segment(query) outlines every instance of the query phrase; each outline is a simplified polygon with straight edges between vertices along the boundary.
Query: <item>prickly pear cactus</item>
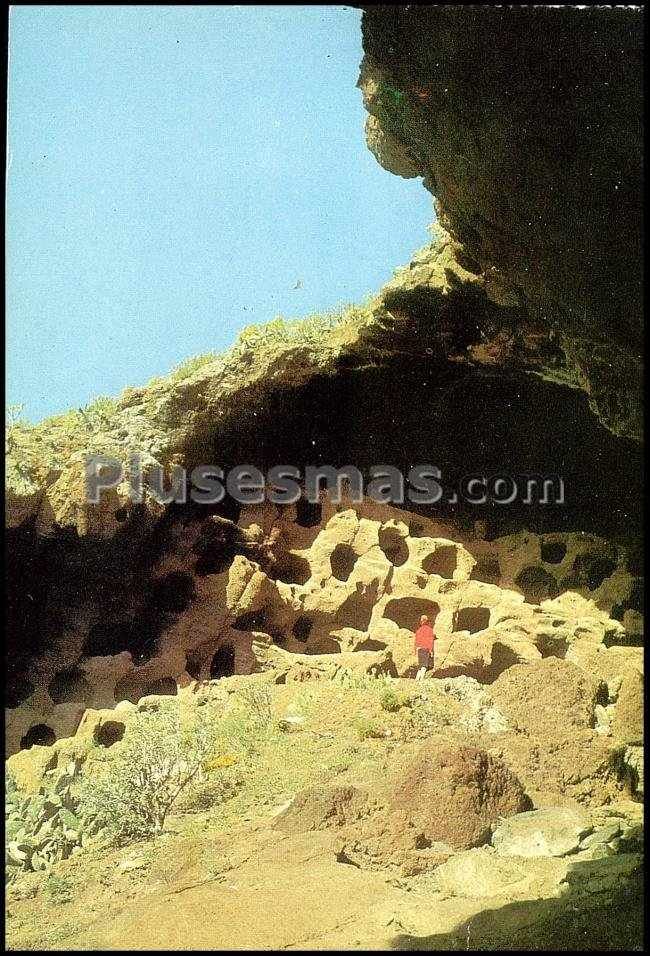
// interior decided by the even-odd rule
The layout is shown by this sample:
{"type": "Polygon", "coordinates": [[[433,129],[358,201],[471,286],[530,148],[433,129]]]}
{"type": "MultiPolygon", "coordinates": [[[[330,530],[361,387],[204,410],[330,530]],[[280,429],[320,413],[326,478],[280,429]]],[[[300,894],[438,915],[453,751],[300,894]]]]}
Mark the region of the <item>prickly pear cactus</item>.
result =
{"type": "Polygon", "coordinates": [[[26,794],[18,789],[12,777],[7,773],[5,787],[6,850],[5,855],[7,877],[11,880],[21,872],[46,870],[54,863],[68,857],[79,850],[89,837],[88,829],[78,812],[78,806],[74,790],[75,781],[79,773],[79,765],[73,761],[63,770],[50,771],[53,777],[34,794],[26,794]]]}

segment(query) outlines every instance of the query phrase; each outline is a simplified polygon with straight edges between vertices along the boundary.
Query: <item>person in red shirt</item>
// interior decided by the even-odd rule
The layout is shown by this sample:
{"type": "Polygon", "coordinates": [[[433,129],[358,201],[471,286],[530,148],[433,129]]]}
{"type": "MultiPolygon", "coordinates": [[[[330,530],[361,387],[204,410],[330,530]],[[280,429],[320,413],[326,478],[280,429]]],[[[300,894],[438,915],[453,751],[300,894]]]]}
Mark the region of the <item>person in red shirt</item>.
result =
{"type": "Polygon", "coordinates": [[[435,639],[435,635],[431,624],[427,615],[422,615],[420,619],[420,625],[415,633],[415,649],[418,662],[418,670],[416,676],[416,680],[421,680],[424,676],[427,670],[433,663],[433,650],[435,639]]]}

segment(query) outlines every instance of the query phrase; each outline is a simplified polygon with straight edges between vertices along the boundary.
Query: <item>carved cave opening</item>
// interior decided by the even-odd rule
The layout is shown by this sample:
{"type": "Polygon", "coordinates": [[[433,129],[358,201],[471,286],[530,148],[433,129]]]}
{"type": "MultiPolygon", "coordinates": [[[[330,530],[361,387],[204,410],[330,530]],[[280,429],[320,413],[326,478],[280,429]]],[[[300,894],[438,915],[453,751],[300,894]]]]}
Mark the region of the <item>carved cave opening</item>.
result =
{"type": "Polygon", "coordinates": [[[353,570],[357,560],[357,556],[354,550],[351,546],[344,544],[337,544],[330,556],[330,564],[333,576],[338,580],[345,583],[349,578],[353,570]]]}
{"type": "Polygon", "coordinates": [[[20,749],[31,749],[34,745],[47,746],[51,746],[56,740],[56,735],[53,729],[44,723],[40,723],[32,726],[22,738],[20,744],[20,749]]]}
{"type": "Polygon", "coordinates": [[[230,676],[235,673],[235,645],[230,641],[226,641],[215,651],[210,664],[210,679],[218,679],[230,676]]]}
{"type": "Polygon", "coordinates": [[[110,747],[122,740],[124,736],[126,728],[123,722],[110,720],[102,723],[97,727],[94,733],[94,739],[97,744],[106,748],[110,747]]]}
{"type": "Polygon", "coordinates": [[[430,555],[425,558],[422,563],[423,570],[428,574],[434,574],[447,579],[452,579],[457,566],[457,549],[453,546],[449,545],[439,547],[430,555]]]}
{"type": "Polygon", "coordinates": [[[467,607],[458,609],[454,614],[453,619],[453,631],[468,631],[471,635],[489,627],[490,617],[490,612],[488,608],[477,606],[475,607],[467,607]]]}
{"type": "Polygon", "coordinates": [[[537,566],[526,566],[516,576],[514,581],[515,587],[522,592],[527,603],[538,604],[544,600],[555,597],[559,592],[558,584],[554,576],[541,567],[537,566]]]}
{"type": "Polygon", "coordinates": [[[414,632],[418,628],[421,615],[427,615],[435,630],[435,620],[439,610],[439,605],[435,602],[423,598],[406,597],[392,599],[387,603],[383,614],[384,618],[394,621],[400,627],[414,632]]]}
{"type": "Polygon", "coordinates": [[[92,688],[81,669],[75,666],[58,671],[50,682],[48,689],[49,694],[54,703],[78,702],[88,704],[92,698],[92,688]]]}
{"type": "Polygon", "coordinates": [[[384,553],[389,562],[394,566],[398,567],[406,563],[409,556],[408,547],[405,540],[396,528],[387,527],[385,528],[380,528],[378,536],[379,540],[379,546],[384,553]]]}

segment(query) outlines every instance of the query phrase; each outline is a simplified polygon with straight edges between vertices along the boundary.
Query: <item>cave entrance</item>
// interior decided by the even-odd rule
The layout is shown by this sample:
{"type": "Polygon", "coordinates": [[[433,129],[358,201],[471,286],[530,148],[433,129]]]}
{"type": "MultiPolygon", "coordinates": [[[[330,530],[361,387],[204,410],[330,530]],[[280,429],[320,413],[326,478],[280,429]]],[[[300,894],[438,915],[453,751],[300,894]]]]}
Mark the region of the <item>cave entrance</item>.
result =
{"type": "Polygon", "coordinates": [[[199,556],[194,565],[194,571],[198,577],[205,577],[212,574],[220,574],[225,572],[231,565],[237,552],[234,548],[226,548],[216,553],[211,553],[207,552],[199,556]]]}
{"type": "Polygon", "coordinates": [[[338,610],[335,617],[337,627],[349,627],[364,632],[369,628],[373,607],[373,603],[367,595],[363,595],[360,591],[356,591],[347,597],[338,610]]]}
{"type": "Polygon", "coordinates": [[[127,648],[130,630],[130,622],[126,619],[113,622],[102,621],[90,628],[83,649],[84,655],[90,657],[114,656],[127,648]]]}
{"type": "Polygon", "coordinates": [[[330,564],[333,576],[338,580],[345,583],[349,578],[356,564],[357,556],[355,552],[351,546],[344,544],[338,544],[335,548],[330,556],[330,564]]]}
{"type": "Polygon", "coordinates": [[[143,663],[151,659],[157,653],[159,646],[159,636],[164,623],[164,613],[155,608],[151,608],[142,612],[132,620],[124,619],[114,622],[108,621],[100,622],[90,629],[82,651],[86,657],[114,656],[124,651],[129,651],[135,663],[143,663]]]}
{"type": "Polygon", "coordinates": [[[457,566],[457,549],[451,544],[436,548],[434,552],[425,558],[422,563],[422,568],[426,574],[433,574],[446,579],[452,579],[457,566]]]}
{"type": "Polygon", "coordinates": [[[566,555],[567,551],[566,545],[560,541],[546,541],[541,543],[541,558],[544,563],[553,564],[560,564],[566,555]]]}
{"type": "Polygon", "coordinates": [[[616,571],[616,562],[613,558],[606,555],[593,553],[586,555],[580,555],[575,559],[572,570],[577,581],[584,584],[590,590],[595,590],[609,577],[616,571]]]}
{"type": "Polygon", "coordinates": [[[559,635],[555,637],[547,634],[543,634],[537,636],[536,645],[541,654],[542,658],[553,657],[564,659],[568,650],[569,645],[565,639],[559,635]]]}
{"type": "Polygon", "coordinates": [[[45,746],[51,746],[56,740],[56,735],[53,729],[44,723],[40,723],[32,726],[22,738],[20,744],[20,749],[31,749],[34,745],[45,746]]]}
{"type": "Polygon", "coordinates": [[[110,720],[103,723],[96,728],[94,735],[95,743],[106,748],[113,746],[116,743],[123,739],[125,732],[125,723],[110,720]]]}
{"type": "Polygon", "coordinates": [[[185,669],[188,674],[195,680],[199,680],[202,667],[202,662],[197,655],[191,652],[187,654],[185,669]]]}
{"type": "Polygon", "coordinates": [[[395,566],[401,566],[407,562],[409,555],[407,544],[397,528],[391,527],[380,528],[378,536],[379,546],[390,563],[395,566]]]}
{"type": "Polygon", "coordinates": [[[202,577],[211,574],[219,574],[225,572],[231,564],[237,554],[243,552],[243,544],[241,536],[241,531],[233,521],[219,516],[214,516],[202,521],[200,529],[191,549],[198,556],[194,568],[197,575],[202,577]]]}
{"type": "Polygon", "coordinates": [[[216,679],[231,676],[235,673],[235,647],[233,642],[226,641],[217,649],[210,664],[210,679],[216,679]]]}
{"type": "Polygon", "coordinates": [[[439,604],[425,598],[404,597],[391,599],[387,604],[384,610],[384,618],[394,621],[399,627],[415,632],[419,625],[421,615],[427,615],[432,625],[439,611],[439,604]]]}
{"type": "Polygon", "coordinates": [[[321,502],[313,503],[302,497],[296,502],[296,523],[303,527],[313,527],[319,525],[322,520],[322,506],[321,502]]]}
{"type": "Polygon", "coordinates": [[[491,650],[491,658],[489,666],[482,676],[482,681],[486,683],[492,683],[502,673],[510,667],[520,662],[520,658],[514,650],[508,646],[499,642],[495,642],[491,650]]]}
{"type": "Polygon", "coordinates": [[[313,626],[313,622],[309,617],[301,616],[295,622],[292,629],[292,632],[296,640],[306,643],[309,638],[313,626]]]}
{"type": "Polygon", "coordinates": [[[176,680],[171,677],[164,677],[148,683],[145,689],[145,695],[177,696],[178,688],[176,680]]]}
{"type": "Polygon", "coordinates": [[[514,584],[523,595],[527,603],[538,604],[543,600],[555,597],[558,592],[558,586],[555,578],[542,567],[529,566],[522,569],[514,579],[514,584]]]}
{"type": "Polygon", "coordinates": [[[233,629],[243,631],[251,631],[267,633],[268,621],[266,612],[262,609],[259,610],[246,612],[238,616],[232,624],[233,629]]]}
{"type": "Polygon", "coordinates": [[[472,570],[470,574],[470,579],[490,584],[498,584],[500,577],[500,567],[498,559],[492,556],[481,556],[472,570]]]}
{"type": "Polygon", "coordinates": [[[187,572],[170,572],[152,583],[151,602],[158,610],[180,613],[186,610],[193,599],[195,590],[193,576],[187,572]]]}
{"type": "Polygon", "coordinates": [[[489,626],[490,616],[490,612],[488,608],[477,606],[472,607],[459,608],[454,614],[453,619],[453,631],[467,631],[471,634],[476,633],[485,629],[489,626]]]}
{"type": "Polygon", "coordinates": [[[305,558],[288,552],[279,559],[273,571],[273,577],[278,581],[288,584],[294,584],[302,586],[308,582],[311,576],[311,569],[309,563],[305,558]]]}
{"type": "Polygon", "coordinates": [[[48,693],[55,704],[73,702],[88,704],[92,698],[92,688],[81,670],[77,667],[70,667],[56,673],[49,685],[48,693]]]}

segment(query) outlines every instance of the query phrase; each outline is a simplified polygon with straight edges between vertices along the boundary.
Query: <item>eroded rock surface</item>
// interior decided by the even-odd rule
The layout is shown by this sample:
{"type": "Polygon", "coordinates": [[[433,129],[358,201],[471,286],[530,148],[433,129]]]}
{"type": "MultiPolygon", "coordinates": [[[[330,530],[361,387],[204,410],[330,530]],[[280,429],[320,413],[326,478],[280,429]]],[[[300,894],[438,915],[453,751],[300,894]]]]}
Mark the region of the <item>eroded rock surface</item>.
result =
{"type": "Polygon", "coordinates": [[[580,731],[596,726],[595,707],[602,708],[601,725],[606,738],[636,746],[641,730],[639,654],[637,625],[629,631],[617,618],[639,579],[628,570],[629,556],[593,536],[521,533],[488,541],[449,525],[369,502],[353,507],[335,506],[324,497],[314,524],[305,525],[294,507],[254,506],[243,510],[237,523],[209,516],[178,524],[172,531],[170,544],[152,568],[150,606],[112,620],[100,619],[92,601],[72,618],[59,643],[32,662],[23,698],[7,711],[8,752],[74,734],[87,708],[102,709],[153,694],[173,694],[192,682],[273,667],[281,680],[328,676],[340,669],[414,676],[413,632],[423,612],[436,617],[435,677],[467,676],[493,688],[497,712],[487,718],[490,704],[477,704],[480,720],[519,722],[568,721],[580,731]]]}
{"type": "Polygon", "coordinates": [[[459,6],[379,5],[363,10],[364,59],[359,83],[369,115],[367,142],[381,164],[398,176],[420,176],[436,198],[439,219],[460,244],[469,267],[483,276],[488,297],[500,306],[527,313],[521,326],[562,352],[570,380],[588,393],[593,410],[617,434],[641,437],[641,331],[642,21],[640,8],[601,7],[586,19],[579,8],[464,8],[459,6]]]}

